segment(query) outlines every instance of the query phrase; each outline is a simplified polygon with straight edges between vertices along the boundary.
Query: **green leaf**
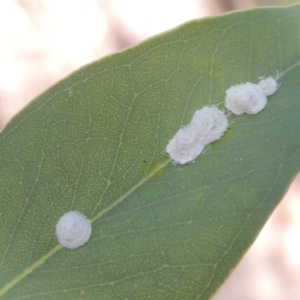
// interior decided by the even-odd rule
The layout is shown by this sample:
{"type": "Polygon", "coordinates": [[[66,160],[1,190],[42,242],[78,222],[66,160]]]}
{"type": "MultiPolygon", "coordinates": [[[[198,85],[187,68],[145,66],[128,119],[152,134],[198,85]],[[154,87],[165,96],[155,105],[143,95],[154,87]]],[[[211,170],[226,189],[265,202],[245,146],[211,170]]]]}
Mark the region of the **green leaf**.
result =
{"type": "Polygon", "coordinates": [[[300,166],[300,85],[300,5],[288,8],[258,9],[190,22],[132,48],[108,57],[82,68],[41,95],[10,122],[0,135],[0,188],[1,194],[0,221],[0,299],[145,299],[208,299],[217,289],[248,248],[281,198],[300,166]],[[257,115],[229,116],[231,126],[220,141],[214,143],[194,163],[182,166],[172,164],[164,151],[167,143],[181,126],[190,122],[194,111],[206,105],[218,104],[221,109],[226,89],[231,85],[248,81],[257,82],[259,76],[275,75],[278,70],[281,84],[279,91],[269,97],[267,108],[257,115]],[[87,244],[74,250],[66,249],[57,244],[54,229],[59,216],[70,210],[78,210],[92,220],[93,233],[87,244]]]}

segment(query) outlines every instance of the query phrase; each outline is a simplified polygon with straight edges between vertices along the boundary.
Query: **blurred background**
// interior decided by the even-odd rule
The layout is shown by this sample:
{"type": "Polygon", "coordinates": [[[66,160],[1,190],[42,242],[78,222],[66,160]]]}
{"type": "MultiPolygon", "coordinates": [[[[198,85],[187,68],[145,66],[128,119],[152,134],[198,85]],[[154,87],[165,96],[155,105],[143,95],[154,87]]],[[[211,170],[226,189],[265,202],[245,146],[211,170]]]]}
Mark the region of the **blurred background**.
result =
{"type": "MultiPolygon", "coordinates": [[[[12,117],[31,100],[55,83],[81,66],[109,54],[135,44],[149,37],[177,26],[192,19],[215,15],[234,10],[238,10],[270,5],[290,5],[300,1],[292,0],[153,0],[149,1],[133,0],[4,0],[0,2],[0,128],[3,128],[12,117]]],[[[292,184],[288,192],[263,229],[257,239],[228,279],[215,295],[212,300],[296,300],[300,298],[300,177],[299,175],[292,184]]]]}

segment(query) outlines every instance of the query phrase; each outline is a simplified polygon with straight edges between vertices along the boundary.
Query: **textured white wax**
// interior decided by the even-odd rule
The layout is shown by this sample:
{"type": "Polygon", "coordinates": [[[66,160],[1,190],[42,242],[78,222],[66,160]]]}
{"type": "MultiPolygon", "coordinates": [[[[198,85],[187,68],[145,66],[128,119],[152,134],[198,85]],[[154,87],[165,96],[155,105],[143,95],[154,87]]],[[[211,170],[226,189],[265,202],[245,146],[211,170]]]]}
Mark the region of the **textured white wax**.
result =
{"type": "Polygon", "coordinates": [[[269,78],[260,78],[262,79],[258,84],[258,86],[262,89],[263,93],[267,96],[274,94],[277,90],[278,88],[278,84],[275,78],[271,77],[267,77],[269,78]]]}
{"type": "Polygon", "coordinates": [[[248,114],[256,114],[262,110],[266,106],[267,102],[267,98],[262,89],[259,85],[248,82],[247,83],[234,86],[232,86],[226,91],[225,104],[226,108],[232,112],[237,115],[241,115],[245,113],[248,114]]]}
{"type": "Polygon", "coordinates": [[[178,131],[175,135],[169,142],[166,148],[166,152],[170,155],[171,159],[176,163],[185,164],[194,160],[203,150],[205,146],[201,143],[196,130],[192,126],[188,125],[178,131]]]}
{"type": "Polygon", "coordinates": [[[56,234],[58,242],[63,246],[70,249],[74,249],[86,243],[89,239],[91,235],[92,230],[91,223],[84,215],[77,211],[71,211],[64,214],[58,221],[56,225],[56,234]]]}
{"type": "Polygon", "coordinates": [[[192,120],[189,124],[179,130],[169,142],[166,148],[166,152],[170,155],[171,159],[175,163],[185,164],[194,161],[201,153],[207,145],[219,139],[227,129],[228,125],[228,121],[223,111],[221,111],[214,106],[209,107],[204,107],[194,113],[192,120]]]}
{"type": "Polygon", "coordinates": [[[267,104],[267,96],[274,94],[277,90],[279,86],[277,81],[274,77],[270,77],[264,78],[265,77],[260,77],[261,80],[256,84],[248,82],[244,84],[235,85],[230,87],[226,92],[225,103],[226,108],[234,113],[234,114],[239,115],[246,113],[247,114],[256,114],[265,108],[267,104]]]}
{"type": "Polygon", "coordinates": [[[228,120],[223,111],[219,110],[216,106],[206,106],[201,109],[196,111],[193,116],[191,123],[190,122],[191,126],[195,127],[198,133],[199,138],[202,144],[207,145],[217,140],[219,140],[227,129],[229,124],[228,120]]]}

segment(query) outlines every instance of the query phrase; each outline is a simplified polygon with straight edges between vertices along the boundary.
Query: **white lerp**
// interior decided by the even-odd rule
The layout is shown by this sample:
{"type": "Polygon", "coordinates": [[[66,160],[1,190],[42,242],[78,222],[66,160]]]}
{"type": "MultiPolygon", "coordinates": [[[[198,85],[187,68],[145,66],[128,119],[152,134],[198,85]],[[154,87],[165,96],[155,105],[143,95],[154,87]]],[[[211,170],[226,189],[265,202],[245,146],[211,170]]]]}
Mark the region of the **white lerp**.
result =
{"type": "Polygon", "coordinates": [[[205,146],[201,143],[196,130],[189,124],[178,131],[175,135],[169,142],[166,148],[166,151],[170,156],[173,162],[176,163],[185,164],[192,161],[203,151],[205,146]]]}
{"type": "Polygon", "coordinates": [[[190,124],[191,126],[195,127],[202,144],[207,145],[217,140],[219,140],[227,129],[228,125],[229,125],[228,120],[223,111],[219,110],[216,106],[206,106],[201,109],[196,111],[193,116],[192,120],[190,124]]]}
{"type": "Polygon", "coordinates": [[[266,78],[262,77],[260,77],[261,81],[257,84],[262,88],[264,94],[267,96],[271,95],[276,92],[278,88],[278,84],[275,78],[271,77],[266,78]]]}
{"type": "Polygon", "coordinates": [[[194,161],[201,153],[207,145],[221,138],[221,137],[228,127],[228,120],[224,113],[214,106],[209,107],[207,106],[195,112],[190,123],[179,130],[169,142],[166,148],[166,152],[170,155],[171,159],[175,163],[185,164],[194,161]]]}
{"type": "Polygon", "coordinates": [[[278,88],[278,84],[275,78],[271,77],[265,78],[267,79],[262,78],[262,80],[257,84],[252,83],[248,82],[244,84],[235,85],[230,87],[226,92],[225,103],[226,108],[232,112],[237,115],[248,114],[256,114],[265,108],[267,104],[267,96],[275,93],[278,88]]]}
{"type": "Polygon", "coordinates": [[[58,242],[63,246],[70,249],[74,249],[85,244],[89,239],[91,235],[92,230],[91,223],[84,215],[77,211],[71,211],[64,214],[58,221],[56,225],[56,234],[58,242]]]}

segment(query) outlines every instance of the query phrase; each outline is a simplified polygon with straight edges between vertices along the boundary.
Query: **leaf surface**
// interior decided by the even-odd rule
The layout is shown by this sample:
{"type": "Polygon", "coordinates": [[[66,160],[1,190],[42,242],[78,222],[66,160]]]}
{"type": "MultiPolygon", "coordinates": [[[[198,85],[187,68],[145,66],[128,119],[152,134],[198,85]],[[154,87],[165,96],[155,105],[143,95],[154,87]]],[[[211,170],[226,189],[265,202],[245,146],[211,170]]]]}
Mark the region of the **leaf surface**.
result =
{"type": "Polygon", "coordinates": [[[300,6],[287,8],[258,9],[190,22],[136,46],[86,66],[46,91],[13,119],[0,134],[0,188],[1,194],[0,221],[0,299],[181,299],[208,299],[217,289],[248,248],[285,192],[300,166],[300,6]],[[221,140],[214,143],[194,163],[182,166],[172,164],[164,151],[168,142],[182,125],[189,123],[195,110],[207,105],[217,105],[222,109],[225,92],[231,85],[249,81],[256,83],[260,76],[275,75],[278,70],[280,89],[270,97],[267,107],[257,115],[229,116],[231,125],[221,140]],[[61,215],[70,210],[78,210],[92,220],[93,233],[87,244],[75,250],[63,249],[57,242],[54,231],[55,225],[61,215]]]}

